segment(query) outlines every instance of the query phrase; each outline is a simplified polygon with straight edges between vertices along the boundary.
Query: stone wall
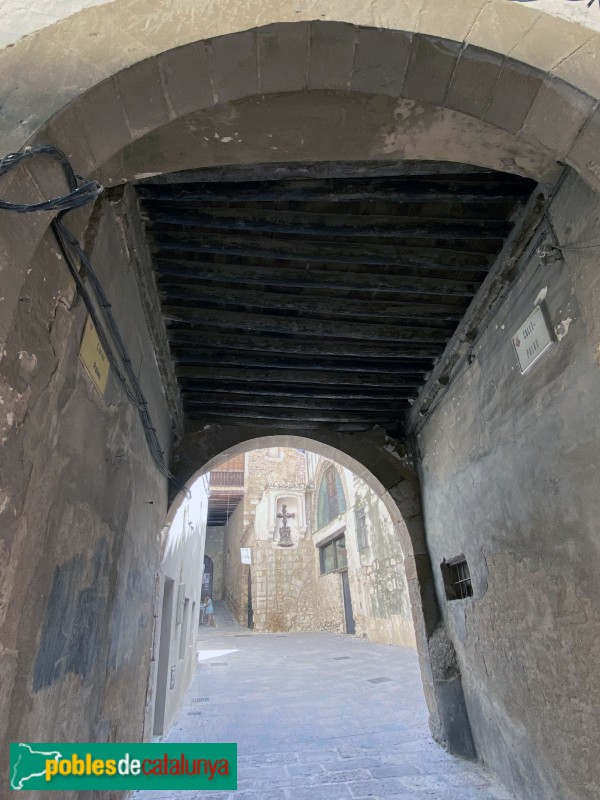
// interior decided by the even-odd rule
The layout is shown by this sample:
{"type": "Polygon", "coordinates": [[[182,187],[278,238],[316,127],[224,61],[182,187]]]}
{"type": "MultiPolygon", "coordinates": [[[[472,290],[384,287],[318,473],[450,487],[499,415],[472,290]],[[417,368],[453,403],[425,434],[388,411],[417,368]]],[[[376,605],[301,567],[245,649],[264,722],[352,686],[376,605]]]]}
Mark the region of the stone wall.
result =
{"type": "Polygon", "coordinates": [[[249,568],[239,564],[239,546],[252,548],[252,601],[255,631],[323,630],[343,633],[346,629],[345,623],[342,576],[339,572],[321,575],[318,545],[338,532],[345,531],[348,553],[348,571],[357,635],[376,641],[415,647],[415,637],[402,552],[393,523],[383,504],[362,480],[346,469],[341,469],[348,508],[324,527],[315,532],[317,485],[322,471],[329,462],[314,454],[281,448],[277,457],[265,450],[247,453],[246,495],[242,503],[244,509],[232,517],[226,535],[226,546],[231,558],[226,574],[226,594],[229,604],[241,623],[247,625],[247,585],[249,568]],[[281,509],[282,498],[295,509],[294,518],[290,520],[292,547],[279,547],[280,525],[275,513],[281,509]],[[359,552],[355,529],[355,507],[364,505],[367,515],[367,547],[359,552]],[[311,477],[310,491],[306,491],[305,460],[308,460],[311,477]]]}
{"type": "MultiPolygon", "coordinates": [[[[378,642],[412,647],[416,646],[403,554],[398,535],[391,518],[384,505],[363,480],[345,468],[337,467],[343,483],[347,508],[323,527],[317,528],[317,507],[320,481],[330,461],[312,453],[307,456],[313,491],[310,495],[312,537],[317,556],[316,568],[319,572],[318,545],[343,532],[345,536],[348,561],[348,575],[356,635],[378,642]],[[359,546],[356,528],[356,513],[359,508],[365,511],[365,547],[359,546]]],[[[332,607],[337,609],[337,629],[345,631],[342,579],[338,572],[320,576],[317,585],[326,596],[335,600],[332,607]]]]}
{"type": "Polygon", "coordinates": [[[223,574],[224,578],[224,599],[234,615],[242,625],[247,625],[247,620],[248,581],[247,576],[249,566],[241,564],[240,553],[240,547],[245,546],[244,528],[243,524],[244,516],[244,504],[242,500],[229,518],[228,524],[224,528],[223,574]]]}
{"type": "MultiPolygon", "coordinates": [[[[77,355],[87,312],[75,292],[52,234],[48,231],[31,260],[0,361],[0,670],[0,774],[7,776],[8,741],[140,741],[144,735],[144,715],[152,640],[156,571],[160,556],[160,536],[167,510],[167,486],[151,459],[138,416],[112,375],[103,397],[95,390],[77,355]]],[[[133,249],[121,221],[125,200],[104,200],[95,211],[87,235],[87,246],[107,294],[149,402],[150,412],[164,451],[170,452],[171,420],[132,266],[133,249]]],[[[74,232],[83,235],[89,213],[75,215],[74,232]]]]}
{"type": "Polygon", "coordinates": [[[600,599],[598,594],[600,497],[598,478],[600,443],[598,412],[600,405],[600,271],[597,245],[600,202],[586,186],[570,174],[551,205],[550,216],[560,244],[569,243],[562,262],[544,266],[535,254],[474,347],[475,361],[464,366],[418,435],[426,528],[440,602],[458,655],[473,734],[480,755],[523,800],[592,800],[599,796],[600,684],[598,680],[600,599]],[[525,375],[520,374],[511,338],[543,296],[557,341],[525,375]],[[446,601],[439,565],[442,559],[465,554],[473,581],[474,596],[464,600],[446,601]]]}
{"type": "Polygon", "coordinates": [[[206,539],[206,546],[205,553],[213,560],[213,599],[220,600],[224,598],[224,539],[225,531],[224,527],[214,527],[212,526],[207,528],[206,539]]]}
{"type": "Polygon", "coordinates": [[[252,588],[255,630],[272,632],[281,631],[306,631],[318,629],[315,618],[315,601],[316,589],[314,548],[310,540],[302,539],[295,548],[281,548],[268,541],[256,541],[254,545],[255,562],[252,568],[252,588]]]}
{"type": "Polygon", "coordinates": [[[354,500],[354,510],[361,506],[365,509],[366,537],[366,547],[359,550],[355,528],[356,517],[354,513],[349,527],[355,532],[350,535],[351,548],[350,555],[352,568],[349,573],[351,589],[358,600],[358,609],[354,607],[357,631],[371,641],[412,647],[416,647],[415,635],[402,549],[390,517],[382,503],[363,481],[354,476],[353,484],[354,500]]]}

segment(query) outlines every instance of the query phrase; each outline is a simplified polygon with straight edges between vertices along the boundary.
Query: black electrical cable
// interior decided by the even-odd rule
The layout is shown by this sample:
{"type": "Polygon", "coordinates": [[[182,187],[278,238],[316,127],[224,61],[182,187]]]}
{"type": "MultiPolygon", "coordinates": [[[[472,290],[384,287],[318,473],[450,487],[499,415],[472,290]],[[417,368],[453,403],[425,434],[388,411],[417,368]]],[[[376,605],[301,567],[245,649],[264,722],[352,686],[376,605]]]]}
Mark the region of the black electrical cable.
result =
{"type": "Polygon", "coordinates": [[[53,231],[70,273],[94,324],[100,342],[117,379],[122,386],[128,398],[138,412],[152,458],[159,471],[181,491],[186,491],[167,467],[156,429],[153,424],[145,397],[112,312],[111,305],[93,268],[77,239],[64,222],[64,216],[69,212],[96,200],[103,190],[102,186],[94,181],[87,181],[74,172],[67,156],[59,149],[48,144],[25,149],[22,153],[11,153],[0,160],[0,178],[19,166],[22,162],[36,155],[50,156],[62,166],[70,189],[67,194],[34,204],[8,202],[0,199],[0,209],[21,213],[28,213],[40,211],[59,211],[51,224],[53,231]],[[90,294],[75,261],[80,262],[92,290],[90,294]],[[103,322],[93,302],[102,310],[103,322]],[[106,333],[105,324],[109,331],[110,336],[106,333]],[[119,358],[123,366],[123,371],[119,364],[119,358]]]}

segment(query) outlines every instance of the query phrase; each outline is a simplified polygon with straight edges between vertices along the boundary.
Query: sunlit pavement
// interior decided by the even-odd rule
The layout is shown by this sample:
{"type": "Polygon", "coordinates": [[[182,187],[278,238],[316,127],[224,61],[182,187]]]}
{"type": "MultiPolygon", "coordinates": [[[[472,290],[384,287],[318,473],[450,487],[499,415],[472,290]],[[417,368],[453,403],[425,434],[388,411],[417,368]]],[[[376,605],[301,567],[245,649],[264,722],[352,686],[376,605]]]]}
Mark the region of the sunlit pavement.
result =
{"type": "MultiPolygon", "coordinates": [[[[490,774],[476,764],[451,757],[433,742],[428,732],[426,707],[422,692],[416,653],[409,649],[373,644],[353,637],[322,633],[276,634],[253,634],[237,625],[226,609],[216,608],[217,629],[200,628],[199,651],[231,651],[201,661],[185,701],[166,741],[237,742],[239,771],[238,792],[177,791],[180,800],[350,800],[354,798],[383,798],[390,800],[507,800],[513,796],[499,786],[490,774]]],[[[172,792],[145,791],[134,794],[135,800],[151,800],[173,796],[172,792]]]]}

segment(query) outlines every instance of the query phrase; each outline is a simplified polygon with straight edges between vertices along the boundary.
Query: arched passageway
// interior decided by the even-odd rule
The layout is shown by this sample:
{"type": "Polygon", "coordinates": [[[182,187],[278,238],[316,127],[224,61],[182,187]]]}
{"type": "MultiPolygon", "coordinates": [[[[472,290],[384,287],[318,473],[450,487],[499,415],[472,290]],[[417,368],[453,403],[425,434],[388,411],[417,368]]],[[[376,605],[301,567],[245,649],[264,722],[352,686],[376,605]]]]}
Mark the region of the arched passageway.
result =
{"type": "MultiPolygon", "coordinates": [[[[191,486],[203,475],[236,455],[261,448],[288,447],[307,449],[345,467],[362,479],[383,503],[391,518],[402,549],[426,699],[430,710],[430,724],[435,738],[453,751],[468,756],[472,755],[472,745],[461,687],[460,671],[444,628],[435,592],[431,565],[424,540],[422,515],[417,481],[412,470],[405,465],[401,454],[396,451],[393,441],[381,430],[378,441],[372,434],[328,437],[320,433],[319,439],[313,437],[275,434],[247,439],[248,431],[241,426],[233,426],[229,429],[216,427],[187,439],[178,451],[179,477],[191,486]],[[200,462],[203,467],[193,470],[200,462]]],[[[180,492],[170,507],[168,519],[172,519],[186,496],[180,492]]]]}
{"type": "MultiPolygon", "coordinates": [[[[598,346],[597,167],[595,151],[600,91],[594,58],[598,47],[597,32],[517,3],[467,4],[442,15],[436,3],[384,12],[376,6],[338,10],[336,22],[322,22],[320,4],[308,6],[296,23],[272,4],[194,18],[179,4],[133,46],[132,31],[146,20],[119,1],[74,16],[0,53],[8,90],[0,137],[3,152],[40,140],[62,145],[79,171],[116,187],[158,174],[231,165],[376,161],[390,163],[447,161],[508,173],[536,182],[536,194],[511,249],[503,245],[489,280],[476,290],[473,316],[462,321],[395,435],[407,438],[401,444],[377,427],[345,432],[327,423],[291,432],[278,419],[238,425],[186,420],[150,260],[132,187],[111,192],[90,215],[80,211],[73,223],[104,283],[145,389],[157,435],[182,480],[221,453],[266,436],[304,433],[365,467],[406,521],[414,558],[415,594],[423,609],[421,655],[435,657],[429,667],[439,738],[456,718],[457,696],[439,699],[458,656],[477,751],[522,797],[588,800],[597,794],[595,641],[598,498],[593,476],[597,455],[598,346]],[[552,343],[543,359],[521,375],[512,340],[539,303],[544,303],[552,343]],[[448,603],[439,563],[464,554],[474,577],[475,597],[448,603]]],[[[3,687],[0,733],[14,741],[45,738],[140,739],[145,699],[137,676],[149,667],[154,576],[168,504],[167,484],[149,458],[139,420],[112,379],[102,396],[90,383],[78,357],[86,313],[65,276],[45,215],[18,217],[1,211],[2,278],[2,495],[1,603],[3,687]],[[124,719],[123,707],[139,709],[124,719]]],[[[34,159],[1,192],[28,200],[64,192],[62,178],[34,159]]]]}

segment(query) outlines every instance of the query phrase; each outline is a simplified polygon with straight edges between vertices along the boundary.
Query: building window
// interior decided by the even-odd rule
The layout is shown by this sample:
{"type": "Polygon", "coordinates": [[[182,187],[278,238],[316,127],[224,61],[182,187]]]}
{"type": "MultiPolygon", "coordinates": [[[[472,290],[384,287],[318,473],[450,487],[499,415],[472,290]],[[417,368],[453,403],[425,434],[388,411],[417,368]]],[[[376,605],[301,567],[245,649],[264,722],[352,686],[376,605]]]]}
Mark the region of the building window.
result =
{"type": "Polygon", "coordinates": [[[473,591],[469,568],[465,556],[461,555],[451,559],[442,561],[441,568],[447,600],[458,600],[473,596],[473,591]]]}
{"type": "Polygon", "coordinates": [[[345,535],[341,535],[333,540],[319,547],[320,555],[320,573],[324,574],[347,568],[347,553],[345,539],[345,535]]]}
{"type": "Polygon", "coordinates": [[[358,507],[355,512],[357,543],[359,551],[365,549],[368,544],[366,521],[366,513],[364,507],[358,507]]]}
{"type": "Polygon", "coordinates": [[[281,457],[281,449],[278,447],[271,447],[267,449],[267,457],[271,459],[275,459],[279,460],[281,457]]]}
{"type": "Polygon", "coordinates": [[[346,503],[342,483],[339,475],[335,467],[329,465],[322,478],[319,488],[317,506],[317,522],[318,528],[324,527],[329,522],[341,513],[346,510],[346,503]]]}

